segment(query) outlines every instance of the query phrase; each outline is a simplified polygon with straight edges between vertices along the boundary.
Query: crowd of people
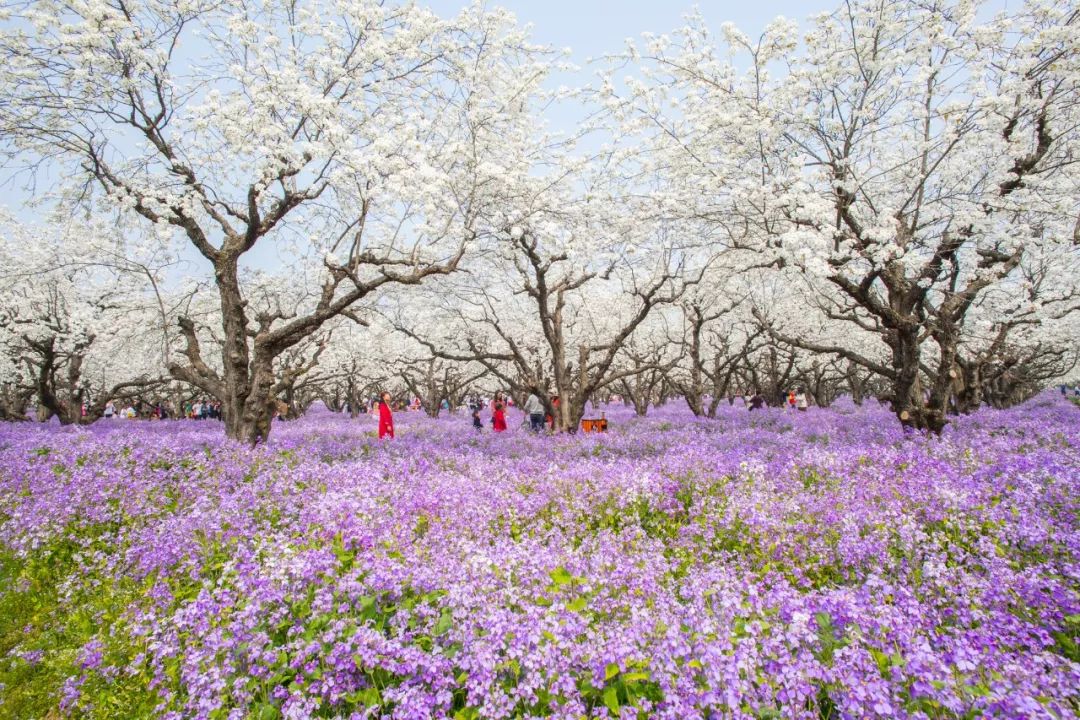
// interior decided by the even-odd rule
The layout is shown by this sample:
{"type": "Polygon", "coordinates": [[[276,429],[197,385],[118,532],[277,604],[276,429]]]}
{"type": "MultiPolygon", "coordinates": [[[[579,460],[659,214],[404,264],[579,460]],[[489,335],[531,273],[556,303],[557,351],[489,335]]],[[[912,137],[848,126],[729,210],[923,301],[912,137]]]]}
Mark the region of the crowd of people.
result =
{"type": "MultiPolygon", "coordinates": [[[[489,400],[475,393],[467,399],[465,406],[469,409],[473,428],[481,432],[486,426],[480,414],[486,409],[490,411],[489,423],[493,432],[500,433],[508,430],[508,411],[515,406],[514,400],[508,395],[497,391],[489,400]]],[[[378,436],[382,438],[394,438],[393,411],[419,411],[423,408],[420,398],[414,397],[410,403],[395,402],[390,392],[384,392],[378,397],[373,399],[366,409],[373,418],[378,418],[378,436]]],[[[553,414],[559,408],[559,399],[556,395],[549,398],[550,413],[538,395],[534,393],[529,395],[522,409],[525,415],[522,424],[528,423],[529,429],[535,433],[540,433],[546,428],[554,432],[556,420],[553,414]]],[[[440,402],[443,410],[451,410],[450,402],[444,399],[440,402]]],[[[344,409],[353,414],[352,403],[347,403],[344,409]]]]}
{"type": "MultiPolygon", "coordinates": [[[[554,395],[549,397],[549,405],[551,412],[547,411],[543,402],[537,394],[531,392],[522,408],[525,416],[521,424],[528,422],[530,430],[535,433],[540,433],[546,427],[553,431],[556,423],[554,415],[559,406],[559,397],[554,395]]],[[[494,432],[503,432],[507,430],[506,411],[515,406],[512,398],[498,391],[487,404],[491,412],[490,421],[494,432]]],[[[485,408],[485,402],[478,396],[474,396],[471,400],[469,406],[472,412],[473,427],[477,430],[482,430],[484,426],[479,414],[485,408]]]]}
{"type": "MultiPolygon", "coordinates": [[[[171,401],[164,400],[151,402],[137,399],[126,404],[119,404],[109,401],[105,406],[103,413],[104,418],[163,420],[161,419],[189,419],[204,420],[209,419],[222,420],[221,402],[203,399],[189,400],[182,404],[179,412],[171,401]]],[[[89,412],[85,404],[82,409],[84,416],[89,412]]]]}
{"type": "MultiPolygon", "coordinates": [[[[806,411],[809,405],[808,397],[803,387],[797,387],[789,390],[783,401],[783,407],[789,410],[800,411],[806,411]]],[[[754,393],[743,397],[744,405],[751,411],[764,409],[768,404],[766,397],[759,392],[754,393]]]]}
{"type": "MultiPolygon", "coordinates": [[[[125,404],[107,402],[103,415],[107,418],[160,420],[167,419],[222,420],[222,406],[219,401],[199,398],[183,402],[178,411],[171,401],[146,401],[137,399],[125,404]]],[[[398,411],[419,411],[423,409],[421,398],[415,397],[407,402],[399,397],[396,401],[390,392],[384,392],[368,401],[361,401],[359,409],[349,400],[342,409],[353,415],[365,413],[378,420],[378,434],[380,438],[394,438],[393,412],[398,411]]],[[[481,432],[486,426],[481,414],[485,409],[489,411],[488,423],[493,432],[500,433],[508,430],[508,411],[516,406],[510,394],[496,392],[489,398],[474,394],[467,398],[463,407],[471,411],[472,427],[481,432]]],[[[523,414],[522,425],[535,433],[555,431],[560,403],[559,395],[550,395],[546,404],[537,393],[530,393],[521,408],[523,414]]],[[[803,386],[791,389],[783,398],[782,406],[793,411],[806,411],[809,404],[808,397],[803,386]]],[[[763,393],[755,392],[742,398],[746,407],[751,411],[765,408],[769,404],[763,393]]],[[[1061,385],[1062,395],[1073,394],[1080,397],[1080,386],[1073,388],[1061,385]]],[[[441,410],[454,410],[448,400],[442,399],[441,410]]],[[[623,399],[616,395],[608,399],[617,404],[623,399]]]]}

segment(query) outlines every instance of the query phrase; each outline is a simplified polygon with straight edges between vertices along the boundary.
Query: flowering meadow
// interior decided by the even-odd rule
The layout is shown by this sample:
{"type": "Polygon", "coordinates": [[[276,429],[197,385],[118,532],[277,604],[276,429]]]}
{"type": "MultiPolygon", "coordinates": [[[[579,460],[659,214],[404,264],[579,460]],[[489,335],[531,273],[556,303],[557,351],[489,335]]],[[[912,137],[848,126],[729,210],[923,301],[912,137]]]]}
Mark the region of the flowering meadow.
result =
{"type": "Polygon", "coordinates": [[[79,429],[17,423],[0,427],[0,717],[7,718],[562,718],[873,718],[1076,717],[1080,711],[1080,408],[1048,394],[1012,411],[985,410],[954,421],[939,438],[903,432],[886,408],[844,404],[802,413],[724,408],[716,420],[697,419],[672,403],[641,419],[612,407],[610,433],[535,438],[512,417],[509,433],[474,432],[467,413],[436,419],[398,414],[398,439],[379,443],[372,421],[321,412],[276,427],[269,444],[253,449],[226,441],[218,422],[114,420],[79,429]]]}

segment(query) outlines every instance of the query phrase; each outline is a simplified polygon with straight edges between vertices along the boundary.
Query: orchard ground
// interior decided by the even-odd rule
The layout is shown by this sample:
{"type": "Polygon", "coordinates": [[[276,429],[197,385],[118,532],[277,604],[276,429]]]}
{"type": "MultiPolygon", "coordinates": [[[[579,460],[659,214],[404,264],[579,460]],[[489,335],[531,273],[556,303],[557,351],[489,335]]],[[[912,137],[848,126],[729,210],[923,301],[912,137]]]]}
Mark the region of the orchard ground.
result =
{"type": "Polygon", "coordinates": [[[611,407],[611,433],[535,438],[511,415],[510,433],[473,432],[468,413],[431,420],[416,413],[397,415],[398,439],[379,443],[374,420],[321,413],[276,426],[268,444],[254,449],[228,442],[217,422],[99,422],[85,429],[8,423],[0,432],[0,718],[172,718],[387,717],[856,718],[1077,717],[1080,689],[1080,408],[1048,392],[1023,406],[954,419],[939,438],[903,432],[886,408],[845,404],[801,413],[723,408],[717,420],[697,419],[673,403],[641,419],[611,407]]]}

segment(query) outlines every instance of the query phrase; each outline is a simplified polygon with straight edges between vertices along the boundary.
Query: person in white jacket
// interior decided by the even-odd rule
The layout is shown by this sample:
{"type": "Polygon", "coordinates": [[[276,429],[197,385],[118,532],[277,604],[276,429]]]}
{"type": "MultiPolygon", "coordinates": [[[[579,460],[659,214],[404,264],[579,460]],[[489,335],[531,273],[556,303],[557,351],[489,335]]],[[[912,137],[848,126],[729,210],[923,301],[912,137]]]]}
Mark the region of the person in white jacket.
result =
{"type": "Polygon", "coordinates": [[[539,433],[543,427],[544,423],[544,408],[542,402],[535,393],[531,393],[528,398],[524,406],[524,410],[528,415],[532,432],[539,433]]]}

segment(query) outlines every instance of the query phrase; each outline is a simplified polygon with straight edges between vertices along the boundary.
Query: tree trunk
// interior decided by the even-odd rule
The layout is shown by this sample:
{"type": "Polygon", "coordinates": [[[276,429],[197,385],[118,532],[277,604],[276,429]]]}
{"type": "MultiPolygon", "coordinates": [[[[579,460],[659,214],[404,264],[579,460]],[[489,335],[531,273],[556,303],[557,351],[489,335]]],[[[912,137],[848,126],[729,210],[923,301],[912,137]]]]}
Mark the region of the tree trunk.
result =
{"type": "MultiPolygon", "coordinates": [[[[706,413],[708,418],[715,419],[718,409],[723,398],[728,396],[733,370],[733,366],[729,364],[728,369],[722,372],[721,368],[721,364],[718,356],[713,368],[711,398],[706,413]]],[[[728,397],[730,406],[734,403],[734,397],[728,397]]]]}
{"type": "Polygon", "coordinates": [[[218,376],[202,360],[195,326],[189,319],[181,318],[180,324],[187,341],[186,354],[191,364],[187,367],[172,363],[168,368],[174,378],[192,384],[221,401],[223,419],[227,437],[253,446],[267,440],[276,408],[274,360],[282,348],[269,344],[262,332],[255,334],[253,343],[249,349],[249,324],[238,280],[236,256],[223,253],[215,263],[215,280],[218,288],[222,315],[222,376],[218,376]]]}
{"type": "Polygon", "coordinates": [[[642,387],[644,383],[641,380],[641,375],[635,377],[632,384],[626,377],[620,381],[620,385],[624,394],[625,398],[629,400],[637,416],[642,417],[646,416],[650,402],[651,387],[642,387]]]}
{"type": "Polygon", "coordinates": [[[689,392],[685,393],[684,396],[686,402],[693,415],[696,417],[702,416],[704,412],[702,393],[694,390],[693,380],[689,388],[689,392]]]}
{"type": "Polygon", "coordinates": [[[273,391],[275,379],[272,367],[272,358],[267,358],[256,342],[255,355],[251,380],[243,383],[243,387],[248,390],[242,401],[236,393],[229,400],[239,405],[241,410],[238,416],[234,416],[231,423],[226,418],[226,432],[228,437],[254,446],[268,440],[277,403],[273,391]]]}
{"type": "Polygon", "coordinates": [[[946,424],[945,414],[942,408],[934,406],[924,398],[920,377],[920,347],[917,328],[902,328],[894,331],[893,356],[893,365],[896,375],[893,385],[891,402],[893,410],[904,427],[936,433],[940,433],[946,424]]]}
{"type": "Polygon", "coordinates": [[[580,395],[576,395],[568,402],[564,401],[560,401],[559,410],[559,425],[558,429],[562,432],[575,434],[580,426],[581,420],[584,415],[585,407],[585,400],[580,395]]]}
{"type": "Polygon", "coordinates": [[[860,375],[856,366],[853,362],[849,361],[846,376],[853,403],[857,406],[861,406],[865,396],[865,383],[860,375]]]}

